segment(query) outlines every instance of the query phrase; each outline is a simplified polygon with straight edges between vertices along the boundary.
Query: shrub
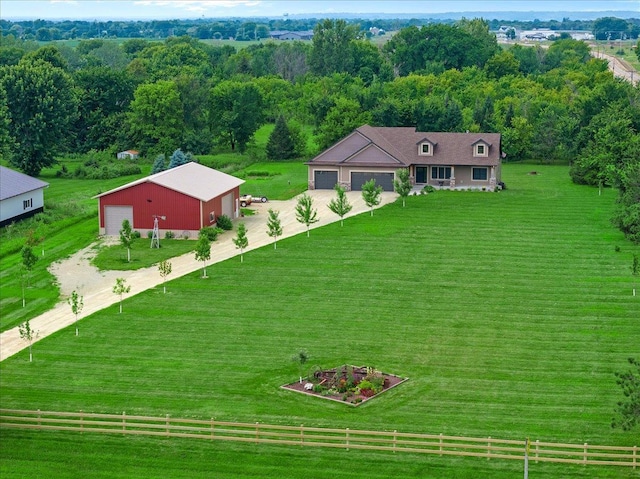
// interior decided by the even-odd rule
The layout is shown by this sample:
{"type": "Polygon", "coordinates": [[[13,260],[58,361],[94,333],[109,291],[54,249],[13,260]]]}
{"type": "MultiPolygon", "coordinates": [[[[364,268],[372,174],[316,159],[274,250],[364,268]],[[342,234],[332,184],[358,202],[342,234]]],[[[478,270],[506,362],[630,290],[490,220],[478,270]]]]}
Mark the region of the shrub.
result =
{"type": "Polygon", "coordinates": [[[135,239],[139,239],[141,237],[141,233],[139,231],[135,230],[133,233],[133,238],[135,239]]]}
{"type": "Polygon", "coordinates": [[[217,219],[216,223],[218,227],[225,231],[231,231],[233,228],[233,224],[231,218],[230,218],[226,215],[222,215],[217,218],[217,219]]]}
{"type": "Polygon", "coordinates": [[[150,230],[148,231],[147,232],[147,238],[150,239],[153,237],[153,232],[154,231],[150,230]]]}
{"type": "Polygon", "coordinates": [[[165,239],[171,239],[175,238],[175,235],[173,231],[166,231],[165,235],[165,239]]]}
{"type": "Polygon", "coordinates": [[[422,192],[427,193],[432,193],[436,191],[436,189],[431,185],[426,185],[422,190],[422,192]]]}
{"type": "Polygon", "coordinates": [[[214,227],[203,227],[199,232],[199,236],[206,236],[211,242],[216,240],[219,233],[219,229],[214,227]]]}

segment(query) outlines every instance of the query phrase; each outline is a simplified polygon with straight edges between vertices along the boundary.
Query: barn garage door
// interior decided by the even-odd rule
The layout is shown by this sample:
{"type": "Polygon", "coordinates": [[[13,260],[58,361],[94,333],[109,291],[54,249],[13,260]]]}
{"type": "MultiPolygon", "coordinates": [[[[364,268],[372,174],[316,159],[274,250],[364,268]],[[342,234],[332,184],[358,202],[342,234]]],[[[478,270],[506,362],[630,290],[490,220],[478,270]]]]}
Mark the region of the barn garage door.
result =
{"type": "Polygon", "coordinates": [[[333,189],[338,182],[338,171],[314,171],[314,189],[333,189]]]}
{"type": "Polygon", "coordinates": [[[222,214],[226,215],[230,218],[234,218],[233,203],[233,192],[231,192],[223,197],[222,200],[222,214]]]}
{"type": "Polygon", "coordinates": [[[125,219],[128,219],[133,229],[133,206],[105,206],[104,212],[105,216],[105,234],[111,236],[117,236],[122,228],[122,224],[125,219]]]}
{"type": "Polygon", "coordinates": [[[368,181],[375,178],[376,185],[381,185],[384,191],[394,191],[393,181],[394,177],[393,173],[360,172],[359,172],[355,172],[351,174],[351,190],[358,191],[362,190],[362,186],[368,181]]]}

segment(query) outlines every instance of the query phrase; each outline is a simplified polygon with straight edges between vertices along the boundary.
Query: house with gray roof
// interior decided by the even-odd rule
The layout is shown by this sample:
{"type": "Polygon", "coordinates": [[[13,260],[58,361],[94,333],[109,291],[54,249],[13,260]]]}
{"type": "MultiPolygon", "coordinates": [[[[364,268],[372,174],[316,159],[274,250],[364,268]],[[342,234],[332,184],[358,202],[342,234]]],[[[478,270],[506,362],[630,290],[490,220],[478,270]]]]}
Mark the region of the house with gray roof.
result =
{"type": "Polygon", "coordinates": [[[50,185],[45,182],[22,173],[0,165],[0,226],[4,226],[23,219],[30,217],[44,210],[44,189],[50,185]]]}
{"type": "Polygon", "coordinates": [[[348,190],[361,190],[364,183],[372,179],[386,191],[394,191],[393,183],[398,169],[407,168],[413,185],[423,187],[429,185],[439,189],[473,189],[494,191],[501,182],[501,135],[497,133],[477,133],[421,132],[412,127],[374,127],[365,124],[308,162],[308,189],[333,189],[337,183],[348,190]]]}
{"type": "Polygon", "coordinates": [[[201,227],[215,226],[218,216],[225,215],[233,219],[239,217],[239,187],[245,181],[235,177],[194,162],[189,163],[142,178],[95,196],[99,201],[99,233],[113,237],[119,234],[123,222],[126,218],[134,229],[144,235],[153,230],[155,219],[159,218],[158,230],[162,236],[169,230],[177,236],[196,238],[201,227]]]}

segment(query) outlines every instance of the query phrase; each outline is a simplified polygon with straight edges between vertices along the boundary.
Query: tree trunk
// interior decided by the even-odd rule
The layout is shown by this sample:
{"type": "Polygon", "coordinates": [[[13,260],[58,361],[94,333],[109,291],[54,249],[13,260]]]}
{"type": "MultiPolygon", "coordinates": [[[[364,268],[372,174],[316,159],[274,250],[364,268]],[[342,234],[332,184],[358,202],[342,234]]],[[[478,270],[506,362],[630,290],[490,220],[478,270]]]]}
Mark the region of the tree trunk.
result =
{"type": "Polygon", "coordinates": [[[130,248],[127,248],[127,262],[130,262],[130,248]]]}
{"type": "Polygon", "coordinates": [[[119,312],[122,313],[122,301],[121,299],[119,306],[119,312]]]}

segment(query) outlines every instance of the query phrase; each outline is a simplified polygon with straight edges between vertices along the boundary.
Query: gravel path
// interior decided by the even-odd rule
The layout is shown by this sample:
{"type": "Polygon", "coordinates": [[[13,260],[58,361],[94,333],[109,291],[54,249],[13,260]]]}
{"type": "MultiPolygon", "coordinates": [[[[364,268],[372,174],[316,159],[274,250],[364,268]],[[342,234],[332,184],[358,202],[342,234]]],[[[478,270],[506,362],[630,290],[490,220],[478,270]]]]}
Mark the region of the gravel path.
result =
{"type": "MultiPolygon", "coordinates": [[[[98,242],[79,251],[70,257],[52,265],[49,270],[57,277],[63,299],[52,309],[30,321],[31,328],[38,333],[37,341],[74,323],[74,317],[66,299],[74,289],[84,297],[84,307],[79,319],[98,311],[116,305],[119,299],[112,291],[117,277],[125,278],[131,290],[127,298],[163,283],[156,266],[133,271],[100,271],[89,263],[97,251],[98,242]]],[[[296,222],[295,215],[296,198],[291,200],[252,204],[251,208],[257,211],[255,215],[246,217],[241,220],[246,224],[249,243],[248,251],[272,243],[272,239],[266,233],[267,227],[268,209],[279,211],[283,230],[283,238],[306,232],[306,226],[296,222]]],[[[313,199],[313,205],[318,211],[319,221],[310,227],[313,229],[336,221],[340,218],[330,211],[327,206],[331,199],[335,198],[335,191],[315,190],[307,192],[313,199]]],[[[28,346],[27,342],[21,339],[17,327],[0,334],[0,361],[12,356],[28,346]]],[[[225,260],[240,253],[231,240],[236,236],[228,232],[212,244],[211,258],[209,265],[225,260]]],[[[194,252],[171,259],[172,272],[168,279],[175,279],[202,268],[202,263],[195,260],[194,252]]],[[[353,208],[346,218],[369,211],[360,192],[347,192],[347,197],[353,208]]],[[[397,194],[389,192],[383,192],[381,206],[396,200],[397,194]]]]}

